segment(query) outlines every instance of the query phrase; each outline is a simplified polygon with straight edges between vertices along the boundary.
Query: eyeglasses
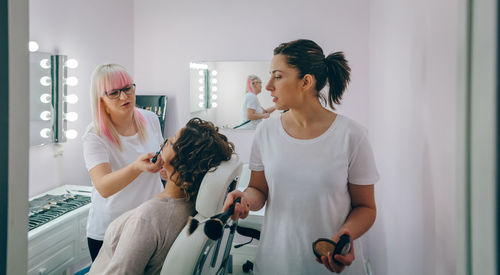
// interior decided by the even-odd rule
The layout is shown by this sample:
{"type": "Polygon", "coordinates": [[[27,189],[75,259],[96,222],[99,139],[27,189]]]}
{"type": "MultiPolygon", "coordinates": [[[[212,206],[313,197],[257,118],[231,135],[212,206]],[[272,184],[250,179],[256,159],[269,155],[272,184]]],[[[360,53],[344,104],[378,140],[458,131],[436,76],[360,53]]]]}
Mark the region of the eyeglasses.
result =
{"type": "Polygon", "coordinates": [[[110,99],[116,99],[120,97],[122,92],[128,96],[129,95],[133,94],[135,91],[135,84],[131,84],[120,89],[114,89],[108,92],[109,91],[106,91],[104,92],[106,96],[110,99]]]}
{"type": "Polygon", "coordinates": [[[157,159],[163,148],[166,144],[168,141],[168,137],[163,143],[160,148],[158,152],[156,152],[156,153],[152,159],[151,162],[156,163],[157,161],[157,159]]]}

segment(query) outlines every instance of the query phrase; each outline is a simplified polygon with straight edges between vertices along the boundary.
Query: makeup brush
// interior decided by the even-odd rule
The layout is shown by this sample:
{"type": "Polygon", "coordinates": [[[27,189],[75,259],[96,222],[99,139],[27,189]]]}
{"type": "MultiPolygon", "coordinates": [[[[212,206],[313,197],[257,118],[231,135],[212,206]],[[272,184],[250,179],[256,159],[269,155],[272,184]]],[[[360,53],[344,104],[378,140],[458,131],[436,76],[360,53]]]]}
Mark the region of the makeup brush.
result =
{"type": "Polygon", "coordinates": [[[159,155],[161,152],[166,143],[167,143],[168,139],[168,137],[163,143],[160,148],[159,151],[156,152],[154,156],[151,160],[152,163],[156,163],[159,155]]]}
{"type": "Polygon", "coordinates": [[[235,204],[241,202],[241,198],[236,198],[233,202],[229,209],[222,213],[218,214],[206,219],[199,221],[192,217],[188,217],[188,228],[187,235],[190,236],[197,228],[201,224],[205,223],[204,233],[211,239],[215,240],[219,239],[223,233],[223,227],[227,220],[234,212],[235,204]]]}
{"type": "Polygon", "coordinates": [[[201,222],[189,215],[187,223],[188,227],[187,234],[189,236],[196,230],[199,224],[202,224],[211,219],[209,218],[207,218],[201,221],[201,222]]]}

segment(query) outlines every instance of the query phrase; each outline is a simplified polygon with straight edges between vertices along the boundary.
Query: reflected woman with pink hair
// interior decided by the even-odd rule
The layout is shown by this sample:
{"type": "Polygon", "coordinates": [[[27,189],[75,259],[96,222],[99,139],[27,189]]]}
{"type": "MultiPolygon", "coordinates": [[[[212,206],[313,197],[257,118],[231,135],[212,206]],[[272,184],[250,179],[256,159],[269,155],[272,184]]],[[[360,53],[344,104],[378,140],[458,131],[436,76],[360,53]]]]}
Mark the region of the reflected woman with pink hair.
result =
{"type": "Polygon", "coordinates": [[[135,107],[135,91],[136,87],[130,75],[123,66],[115,64],[104,64],[97,67],[92,76],[90,94],[91,98],[93,122],[88,126],[82,138],[85,163],[93,185],[91,202],[87,224],[87,234],[89,250],[93,261],[97,255],[102,245],[105,231],[110,223],[121,214],[138,206],[142,203],[150,199],[163,190],[159,172],[162,167],[162,159],[154,163],[150,161],[163,142],[163,138],[158,118],[152,112],[141,109],[135,107]]]}
{"type": "Polygon", "coordinates": [[[263,119],[269,118],[270,114],[276,109],[272,107],[265,109],[262,107],[257,96],[257,95],[261,93],[262,87],[262,81],[258,76],[254,75],[249,75],[247,78],[246,88],[246,92],[243,104],[243,125],[237,128],[242,129],[255,129],[259,122],[263,119]]]}

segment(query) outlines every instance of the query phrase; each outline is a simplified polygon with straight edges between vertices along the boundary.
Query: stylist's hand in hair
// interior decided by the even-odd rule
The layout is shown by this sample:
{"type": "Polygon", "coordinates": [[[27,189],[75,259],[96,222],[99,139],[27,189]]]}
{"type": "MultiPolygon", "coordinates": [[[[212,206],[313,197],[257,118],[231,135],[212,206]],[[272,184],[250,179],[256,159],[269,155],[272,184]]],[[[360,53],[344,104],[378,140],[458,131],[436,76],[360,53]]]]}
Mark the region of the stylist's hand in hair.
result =
{"type": "MultiPolygon", "coordinates": [[[[339,273],[343,271],[345,267],[351,265],[355,258],[353,244],[353,240],[351,239],[350,249],[346,256],[338,254],[334,256],[335,260],[341,263],[341,265],[333,261],[331,255],[333,251],[328,254],[328,256],[322,256],[321,259],[316,258],[316,261],[323,264],[326,268],[332,272],[339,273]]],[[[336,233],[331,239],[336,243],[338,243],[340,236],[344,234],[351,235],[347,229],[342,229],[336,233]]]]}
{"type": "Polygon", "coordinates": [[[144,172],[148,172],[155,173],[161,170],[163,163],[163,162],[160,157],[156,163],[152,163],[151,160],[154,156],[156,154],[152,153],[147,153],[142,155],[141,155],[135,160],[133,164],[136,169],[144,172]]]}
{"type": "Polygon", "coordinates": [[[240,218],[244,219],[245,218],[247,217],[250,210],[249,203],[248,199],[245,197],[245,193],[238,190],[234,190],[227,195],[222,211],[224,212],[234,203],[232,202],[238,198],[241,198],[241,203],[236,203],[233,214],[230,219],[236,220],[240,218]]]}

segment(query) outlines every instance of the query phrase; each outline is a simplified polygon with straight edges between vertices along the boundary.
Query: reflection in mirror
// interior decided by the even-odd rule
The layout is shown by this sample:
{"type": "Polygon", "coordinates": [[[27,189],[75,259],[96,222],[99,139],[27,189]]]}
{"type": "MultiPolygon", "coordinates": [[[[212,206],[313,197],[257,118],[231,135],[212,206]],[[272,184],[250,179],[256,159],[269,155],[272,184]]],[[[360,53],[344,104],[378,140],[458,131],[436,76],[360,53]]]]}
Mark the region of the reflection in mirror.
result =
{"type": "Polygon", "coordinates": [[[246,116],[246,111],[243,106],[247,90],[247,80],[249,75],[254,75],[259,77],[262,82],[262,92],[257,95],[258,100],[263,108],[268,108],[274,106],[270,94],[265,90],[265,86],[268,81],[270,76],[269,71],[270,65],[269,61],[217,61],[213,62],[190,62],[190,107],[191,117],[199,117],[203,119],[211,121],[216,125],[222,128],[233,128],[238,126],[247,121],[246,116]]]}
{"type": "Polygon", "coordinates": [[[29,72],[30,86],[30,96],[29,100],[30,104],[30,146],[46,144],[51,143],[50,135],[52,124],[52,120],[51,113],[52,109],[51,100],[51,70],[50,61],[51,57],[50,53],[38,52],[30,52],[29,60],[30,60],[29,72]]]}

